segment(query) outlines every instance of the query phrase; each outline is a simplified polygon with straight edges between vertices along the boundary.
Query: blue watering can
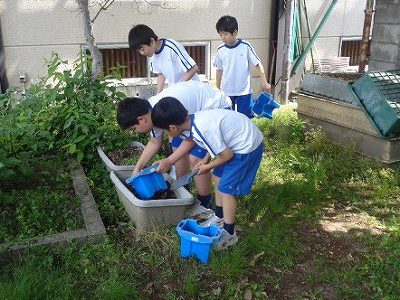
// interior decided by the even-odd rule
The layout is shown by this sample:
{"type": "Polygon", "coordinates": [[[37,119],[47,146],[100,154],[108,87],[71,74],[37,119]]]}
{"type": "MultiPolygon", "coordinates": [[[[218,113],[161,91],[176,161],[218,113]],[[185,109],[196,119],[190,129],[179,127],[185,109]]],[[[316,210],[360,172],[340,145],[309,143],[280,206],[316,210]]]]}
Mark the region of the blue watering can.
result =
{"type": "Polygon", "coordinates": [[[267,119],[272,119],[272,111],[275,109],[280,107],[279,103],[275,101],[273,95],[270,94],[266,92],[262,92],[259,96],[255,101],[252,101],[251,105],[251,109],[254,115],[259,118],[262,117],[269,118],[267,119]]]}

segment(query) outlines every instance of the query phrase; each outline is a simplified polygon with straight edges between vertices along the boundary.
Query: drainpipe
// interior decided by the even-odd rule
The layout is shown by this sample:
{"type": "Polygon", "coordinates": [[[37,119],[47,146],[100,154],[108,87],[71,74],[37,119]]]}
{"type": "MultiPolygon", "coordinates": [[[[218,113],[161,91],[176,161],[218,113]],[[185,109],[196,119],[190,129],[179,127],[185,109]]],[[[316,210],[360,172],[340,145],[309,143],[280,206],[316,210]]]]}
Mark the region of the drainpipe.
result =
{"type": "Polygon", "coordinates": [[[5,55],[4,50],[2,33],[1,26],[1,21],[0,23],[0,77],[1,93],[5,93],[9,86],[6,72],[5,63],[5,55]]]}
{"type": "Polygon", "coordinates": [[[365,17],[364,21],[363,34],[361,44],[360,55],[360,59],[358,72],[360,73],[364,73],[368,60],[367,53],[368,55],[368,48],[370,32],[372,20],[374,3],[374,0],[367,0],[367,2],[365,12],[365,17]]]}
{"type": "Polygon", "coordinates": [[[295,5],[296,0],[287,0],[287,7],[285,19],[285,25],[284,48],[284,52],[282,66],[282,82],[281,86],[282,92],[282,103],[287,104],[289,96],[289,91],[291,59],[290,52],[292,41],[292,35],[293,21],[295,5]]]}
{"type": "Polygon", "coordinates": [[[301,66],[302,66],[305,59],[309,50],[310,50],[313,44],[314,43],[323,27],[329,18],[338,0],[333,0],[323,18],[317,28],[315,32],[309,41],[306,47],[303,52],[297,60],[294,65],[292,69],[291,76],[295,75],[300,67],[301,66]]]}

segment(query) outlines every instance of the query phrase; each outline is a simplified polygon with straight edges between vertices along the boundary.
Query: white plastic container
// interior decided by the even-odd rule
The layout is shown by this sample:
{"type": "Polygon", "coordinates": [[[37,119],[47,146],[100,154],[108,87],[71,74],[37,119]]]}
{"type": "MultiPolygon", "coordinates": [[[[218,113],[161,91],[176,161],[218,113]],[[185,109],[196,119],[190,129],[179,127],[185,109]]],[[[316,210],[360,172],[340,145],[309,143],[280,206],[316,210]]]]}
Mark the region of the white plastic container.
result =
{"type": "MultiPolygon", "coordinates": [[[[131,176],[132,168],[129,170],[110,171],[110,177],[116,188],[120,200],[123,204],[127,213],[135,224],[137,233],[150,230],[155,226],[165,224],[177,225],[181,220],[185,218],[187,209],[194,203],[194,197],[183,187],[174,190],[177,199],[142,200],[135,197],[135,196],[121,181],[131,176]]],[[[163,174],[164,178],[170,182],[174,180],[169,174],[163,174]]]]}
{"type": "MultiPolygon", "coordinates": [[[[133,170],[134,165],[115,165],[106,154],[102,148],[98,146],[97,151],[98,153],[103,162],[106,166],[107,171],[111,172],[112,171],[120,171],[133,170]]],[[[130,147],[135,147],[142,150],[146,147],[141,143],[136,141],[133,141],[130,145],[130,147]]]]}

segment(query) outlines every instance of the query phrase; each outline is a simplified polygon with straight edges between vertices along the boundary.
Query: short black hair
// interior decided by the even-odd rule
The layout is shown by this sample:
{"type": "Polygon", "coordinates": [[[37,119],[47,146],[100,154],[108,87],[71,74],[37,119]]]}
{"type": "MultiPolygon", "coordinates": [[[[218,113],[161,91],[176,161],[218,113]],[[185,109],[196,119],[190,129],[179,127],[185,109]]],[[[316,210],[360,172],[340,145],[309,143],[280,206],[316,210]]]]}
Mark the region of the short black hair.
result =
{"type": "Polygon", "coordinates": [[[139,49],[141,45],[150,45],[151,39],[152,37],[156,42],[158,39],[158,37],[151,28],[146,25],[142,24],[138,24],[131,29],[128,36],[129,46],[130,48],[135,49],[139,49]]]}
{"type": "Polygon", "coordinates": [[[147,100],[137,97],[128,97],[120,101],[117,105],[117,121],[122,129],[126,129],[130,127],[139,123],[137,118],[146,114],[151,110],[151,105],[147,100]]]}
{"type": "Polygon", "coordinates": [[[154,126],[159,128],[168,130],[170,125],[180,125],[184,123],[188,115],[188,112],[184,106],[176,98],[170,97],[164,97],[153,107],[151,116],[152,120],[154,126]]]}
{"type": "Polygon", "coordinates": [[[238,30],[238,23],[236,19],[237,18],[227,15],[226,16],[222,16],[217,22],[216,25],[216,29],[218,33],[223,32],[230,32],[232,35],[235,30],[238,30]]]}

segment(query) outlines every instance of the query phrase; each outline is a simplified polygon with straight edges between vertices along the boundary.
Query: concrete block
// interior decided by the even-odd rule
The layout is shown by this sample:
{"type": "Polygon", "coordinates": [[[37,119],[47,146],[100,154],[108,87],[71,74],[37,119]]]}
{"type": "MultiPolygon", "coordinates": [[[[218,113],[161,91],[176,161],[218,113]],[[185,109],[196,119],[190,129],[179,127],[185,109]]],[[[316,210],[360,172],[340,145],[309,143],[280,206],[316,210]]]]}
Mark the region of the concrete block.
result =
{"type": "Polygon", "coordinates": [[[400,20],[400,4],[399,0],[393,0],[391,1],[377,1],[376,8],[376,14],[375,12],[374,20],[375,24],[399,24],[400,20]]]}
{"type": "Polygon", "coordinates": [[[400,21],[398,25],[394,24],[386,25],[388,24],[374,24],[373,32],[374,42],[380,42],[389,43],[397,45],[400,43],[400,21]]]}
{"type": "Polygon", "coordinates": [[[397,57],[398,55],[399,49],[398,45],[378,42],[373,42],[371,45],[371,58],[384,62],[393,62],[397,61],[397,57]]]}
{"type": "Polygon", "coordinates": [[[344,103],[339,101],[307,95],[301,93],[297,93],[297,104],[298,102],[297,110],[299,114],[322,120],[342,127],[347,128],[379,137],[379,135],[365,114],[361,107],[344,103]]]}
{"type": "Polygon", "coordinates": [[[307,122],[306,128],[321,128],[333,142],[339,145],[347,147],[354,147],[359,153],[370,157],[384,163],[394,163],[400,161],[400,138],[389,140],[383,139],[377,136],[355,130],[323,120],[299,113],[299,117],[307,122]]]}
{"type": "Polygon", "coordinates": [[[399,69],[400,67],[400,60],[398,63],[394,62],[384,62],[377,60],[373,59],[371,55],[371,58],[369,59],[369,63],[368,65],[369,71],[383,71],[399,69]]]}

